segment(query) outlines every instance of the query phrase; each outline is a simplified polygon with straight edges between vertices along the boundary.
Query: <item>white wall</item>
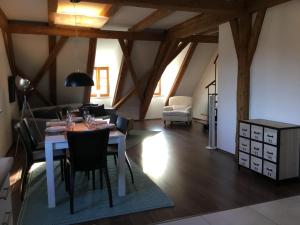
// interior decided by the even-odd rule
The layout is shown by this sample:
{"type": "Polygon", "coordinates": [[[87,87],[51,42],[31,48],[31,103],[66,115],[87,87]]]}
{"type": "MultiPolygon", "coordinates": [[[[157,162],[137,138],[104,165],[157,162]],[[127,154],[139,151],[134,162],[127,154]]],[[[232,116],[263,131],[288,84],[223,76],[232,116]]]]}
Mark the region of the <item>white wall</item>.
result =
{"type": "MultiPolygon", "coordinates": [[[[215,80],[215,66],[214,62],[216,57],[218,53],[216,51],[211,58],[209,63],[206,68],[203,74],[200,78],[196,87],[194,90],[193,95],[193,107],[192,109],[193,117],[199,119],[207,119],[208,101],[208,93],[206,88],[205,87],[214,80],[215,80]]],[[[210,90],[213,91],[214,86],[211,86],[210,90]]]]}
{"type": "Polygon", "coordinates": [[[237,73],[237,59],[234,44],[230,27],[229,23],[225,23],[219,27],[219,40],[218,79],[218,115],[217,138],[217,147],[221,149],[229,152],[234,153],[235,149],[235,141],[236,119],[236,95],[237,73]]]}
{"type": "MultiPolygon", "coordinates": [[[[300,106],[299,102],[300,90],[300,47],[299,43],[300,37],[300,16],[299,18],[300,5],[299,1],[294,0],[290,2],[268,9],[253,62],[251,70],[250,109],[250,119],[259,118],[291,123],[300,124],[300,106]]],[[[222,149],[233,153],[235,148],[236,110],[236,94],[237,60],[229,24],[220,25],[220,31],[219,52],[220,56],[219,60],[219,105],[218,138],[218,147],[222,149]]]]}
{"type": "Polygon", "coordinates": [[[17,116],[17,103],[9,103],[8,89],[8,85],[7,78],[11,73],[8,62],[6,54],[3,40],[1,30],[0,32],[0,110],[2,110],[2,112],[0,112],[0,122],[1,126],[0,131],[0,157],[5,156],[5,155],[11,146],[12,144],[12,129],[11,122],[12,118],[16,118],[17,116]]]}

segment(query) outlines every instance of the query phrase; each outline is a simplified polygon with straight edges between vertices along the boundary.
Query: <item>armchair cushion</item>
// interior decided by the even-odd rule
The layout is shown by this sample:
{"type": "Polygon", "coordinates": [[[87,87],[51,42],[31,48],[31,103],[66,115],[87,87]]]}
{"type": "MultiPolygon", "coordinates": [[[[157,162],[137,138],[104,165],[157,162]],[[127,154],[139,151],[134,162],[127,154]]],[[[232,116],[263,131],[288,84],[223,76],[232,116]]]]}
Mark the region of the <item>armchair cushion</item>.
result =
{"type": "Polygon", "coordinates": [[[180,121],[189,122],[192,120],[191,111],[192,98],[187,96],[174,96],[169,99],[169,103],[170,105],[163,108],[162,118],[166,121],[180,121]]]}

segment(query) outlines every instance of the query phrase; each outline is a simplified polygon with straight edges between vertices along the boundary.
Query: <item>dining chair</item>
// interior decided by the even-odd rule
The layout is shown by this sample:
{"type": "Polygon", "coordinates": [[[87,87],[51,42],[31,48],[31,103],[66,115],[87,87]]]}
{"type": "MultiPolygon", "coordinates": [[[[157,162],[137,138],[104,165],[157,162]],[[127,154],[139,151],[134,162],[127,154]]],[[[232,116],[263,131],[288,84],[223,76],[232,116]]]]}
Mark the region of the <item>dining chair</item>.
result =
{"type": "Polygon", "coordinates": [[[115,126],[117,121],[118,115],[116,114],[111,114],[110,116],[109,123],[111,124],[115,124],[115,126]]]}
{"type": "MultiPolygon", "coordinates": [[[[35,133],[34,133],[32,125],[31,125],[29,120],[26,118],[24,118],[23,121],[24,124],[27,132],[30,138],[31,144],[33,148],[33,151],[42,150],[44,151],[44,142],[40,142],[37,138],[35,133]]],[[[61,173],[61,178],[63,182],[64,180],[64,163],[65,157],[62,157],[60,161],[61,173]]],[[[61,150],[60,154],[63,153],[61,150]]],[[[66,151],[63,152],[66,153],[66,151]]]]}
{"type": "MultiPolygon", "coordinates": [[[[119,116],[117,118],[116,124],[116,128],[125,135],[127,135],[128,131],[129,124],[129,120],[126,118],[119,116]]],[[[112,155],[114,158],[115,160],[118,155],[118,146],[116,145],[109,145],[108,150],[108,155],[112,155]]],[[[130,162],[127,155],[126,150],[125,152],[125,159],[127,166],[128,166],[131,177],[132,184],[134,184],[134,179],[132,170],[130,162]]]]}
{"type": "MultiPolygon", "coordinates": [[[[109,198],[109,206],[112,207],[113,205],[112,198],[112,194],[110,182],[107,165],[107,149],[109,137],[109,129],[102,129],[104,130],[82,131],[73,131],[67,132],[67,137],[69,145],[69,155],[67,159],[65,170],[66,178],[67,190],[69,191],[70,203],[70,213],[73,214],[74,212],[74,201],[75,179],[76,172],[82,171],[84,172],[88,171],[92,171],[93,179],[93,187],[95,190],[95,170],[100,169],[100,181],[102,181],[102,172],[104,172],[109,198]]],[[[102,183],[101,186],[102,189],[102,183]]]]}
{"type": "MultiPolygon", "coordinates": [[[[15,128],[20,138],[21,143],[23,144],[23,148],[25,151],[25,162],[23,170],[22,168],[21,181],[21,201],[23,201],[25,192],[26,191],[27,179],[29,171],[31,167],[34,163],[40,162],[44,162],[45,160],[45,153],[44,149],[36,149],[32,143],[30,136],[30,135],[27,130],[25,123],[22,120],[15,125],[15,128]]],[[[63,177],[63,161],[65,157],[65,152],[63,151],[55,151],[54,156],[54,160],[60,160],[61,162],[61,171],[63,177]]]]}

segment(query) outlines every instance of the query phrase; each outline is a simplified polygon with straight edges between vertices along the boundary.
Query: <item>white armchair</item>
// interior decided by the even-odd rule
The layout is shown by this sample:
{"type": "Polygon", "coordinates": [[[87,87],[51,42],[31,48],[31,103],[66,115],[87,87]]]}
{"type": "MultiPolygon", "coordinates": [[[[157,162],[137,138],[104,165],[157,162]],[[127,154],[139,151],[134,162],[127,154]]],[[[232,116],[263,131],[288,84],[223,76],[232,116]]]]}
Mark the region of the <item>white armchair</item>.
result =
{"type": "Polygon", "coordinates": [[[167,121],[174,122],[185,122],[189,125],[191,124],[192,118],[191,114],[192,104],[192,97],[184,96],[175,96],[170,98],[169,99],[169,106],[165,106],[163,110],[162,116],[165,126],[167,121]]]}

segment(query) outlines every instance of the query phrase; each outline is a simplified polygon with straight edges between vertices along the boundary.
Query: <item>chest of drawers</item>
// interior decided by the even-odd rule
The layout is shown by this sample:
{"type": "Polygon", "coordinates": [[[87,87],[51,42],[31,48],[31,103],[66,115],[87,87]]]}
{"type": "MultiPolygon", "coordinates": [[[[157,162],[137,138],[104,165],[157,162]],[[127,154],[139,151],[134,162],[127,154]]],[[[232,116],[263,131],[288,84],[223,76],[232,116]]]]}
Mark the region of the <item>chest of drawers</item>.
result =
{"type": "Polygon", "coordinates": [[[277,181],[299,177],[299,162],[300,140],[300,126],[272,121],[259,119],[252,120],[243,120],[239,122],[239,152],[238,150],[239,158],[238,162],[239,166],[245,167],[265,176],[277,181]]]}

